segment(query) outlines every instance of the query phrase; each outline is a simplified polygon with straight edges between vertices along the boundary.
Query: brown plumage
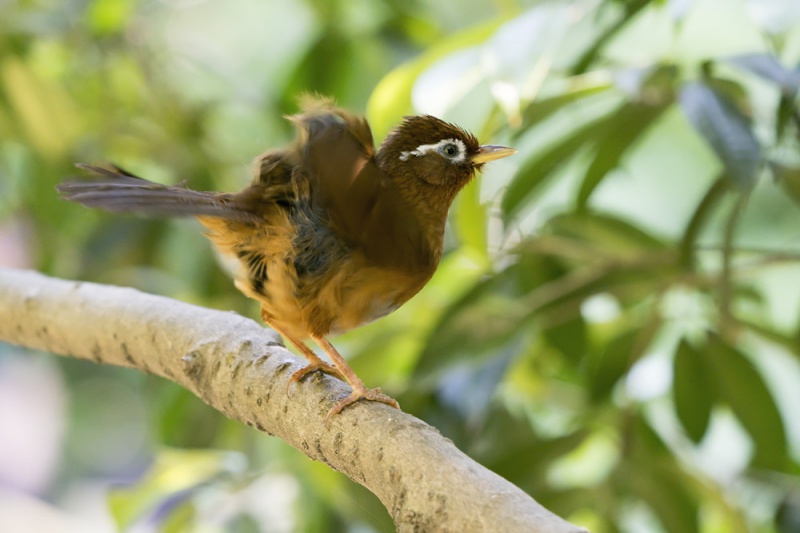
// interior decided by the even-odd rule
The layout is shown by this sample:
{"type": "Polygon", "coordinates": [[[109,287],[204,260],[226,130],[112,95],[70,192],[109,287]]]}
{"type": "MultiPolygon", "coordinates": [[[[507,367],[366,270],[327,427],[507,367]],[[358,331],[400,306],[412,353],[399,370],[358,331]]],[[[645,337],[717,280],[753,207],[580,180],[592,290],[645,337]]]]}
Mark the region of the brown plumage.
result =
{"type": "Polygon", "coordinates": [[[431,116],[410,116],[389,134],[376,153],[370,128],[364,119],[337,108],[329,100],[307,99],[300,114],[289,117],[299,130],[296,143],[290,148],[268,152],[259,157],[257,172],[251,184],[239,193],[198,192],[183,187],[154,184],[120,169],[77,165],[97,175],[97,179],[85,182],[65,182],[57,188],[66,199],[112,211],[134,211],[152,215],[195,216],[207,229],[207,235],[221,253],[238,266],[234,275],[237,288],[261,304],[263,320],[289,340],[309,361],[309,365],[293,374],[290,385],[316,369],[348,381],[354,392],[331,409],[329,416],[358,399],[365,398],[398,407],[396,402],[376,389],[367,389],[325,337],[348,330],[390,313],[416,294],[430,279],[440,261],[446,214],[456,194],[486,162],[513,154],[515,150],[497,146],[480,146],[476,138],[466,131],[431,116]],[[302,341],[311,336],[335,364],[323,362],[302,341]]]}

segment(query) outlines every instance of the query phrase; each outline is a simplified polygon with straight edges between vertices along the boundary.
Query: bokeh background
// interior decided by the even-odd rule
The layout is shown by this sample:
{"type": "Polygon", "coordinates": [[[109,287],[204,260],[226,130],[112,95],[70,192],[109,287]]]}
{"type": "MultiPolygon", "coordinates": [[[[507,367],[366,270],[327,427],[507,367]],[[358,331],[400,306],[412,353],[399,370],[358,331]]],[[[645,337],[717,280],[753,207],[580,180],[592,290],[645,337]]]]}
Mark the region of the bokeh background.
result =
{"type": "MultiPolygon", "coordinates": [[[[210,190],[239,190],[248,180],[252,158],[293,138],[285,119],[303,90],[334,96],[342,106],[367,114],[379,141],[405,113],[431,113],[471,129],[482,141],[514,145],[520,154],[493,164],[461,194],[451,213],[444,260],[431,284],[397,313],[334,341],[362,378],[398,398],[405,410],[436,426],[472,457],[517,484],[555,512],[596,532],[800,532],[800,112],[800,4],[795,0],[438,1],[432,0],[0,0],[0,264],[68,278],[123,285],[257,318],[257,306],[236,292],[195,223],[109,215],[62,202],[53,187],[76,172],[72,163],[111,161],[156,181],[210,190]]],[[[181,388],[153,376],[0,345],[0,531],[392,532],[390,517],[368,491],[274,439],[226,419],[181,388]]]]}

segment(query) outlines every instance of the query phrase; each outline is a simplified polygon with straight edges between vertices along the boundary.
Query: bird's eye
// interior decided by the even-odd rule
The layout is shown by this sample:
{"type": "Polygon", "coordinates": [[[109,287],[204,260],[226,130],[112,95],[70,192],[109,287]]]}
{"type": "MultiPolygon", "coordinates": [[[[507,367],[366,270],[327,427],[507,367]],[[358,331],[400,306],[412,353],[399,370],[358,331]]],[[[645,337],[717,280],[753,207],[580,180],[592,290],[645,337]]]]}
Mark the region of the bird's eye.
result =
{"type": "Polygon", "coordinates": [[[452,158],[459,154],[459,148],[456,144],[452,143],[448,143],[443,145],[441,149],[441,153],[446,156],[452,158]]]}

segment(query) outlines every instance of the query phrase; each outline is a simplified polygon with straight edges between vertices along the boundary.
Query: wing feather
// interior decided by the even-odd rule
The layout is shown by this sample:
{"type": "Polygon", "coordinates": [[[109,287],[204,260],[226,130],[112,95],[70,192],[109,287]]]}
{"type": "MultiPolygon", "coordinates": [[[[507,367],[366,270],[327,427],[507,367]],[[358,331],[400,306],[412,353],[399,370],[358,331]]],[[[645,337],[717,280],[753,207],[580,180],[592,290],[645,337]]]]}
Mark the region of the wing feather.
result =
{"type": "Polygon", "coordinates": [[[300,130],[299,145],[305,170],[311,182],[311,193],[314,201],[328,213],[333,224],[341,235],[361,248],[369,259],[379,264],[401,268],[413,268],[428,262],[429,257],[419,257],[426,254],[423,233],[419,223],[398,193],[394,184],[378,166],[374,157],[375,149],[371,132],[366,120],[334,107],[330,101],[324,100],[307,105],[303,113],[290,117],[300,130]]]}

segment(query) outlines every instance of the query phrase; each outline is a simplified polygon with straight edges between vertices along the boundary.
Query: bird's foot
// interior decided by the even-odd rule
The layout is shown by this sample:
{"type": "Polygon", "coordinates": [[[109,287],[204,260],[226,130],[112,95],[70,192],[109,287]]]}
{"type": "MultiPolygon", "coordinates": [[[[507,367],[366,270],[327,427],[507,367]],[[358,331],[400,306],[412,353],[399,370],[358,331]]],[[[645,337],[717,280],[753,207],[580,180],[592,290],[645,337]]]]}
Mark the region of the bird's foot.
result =
{"type": "Polygon", "coordinates": [[[340,370],[333,365],[317,358],[317,361],[312,362],[296,371],[292,374],[287,385],[287,396],[289,395],[291,385],[300,381],[306,377],[310,373],[317,371],[333,376],[341,380],[346,382],[346,379],[340,370]]]}
{"type": "Polygon", "coordinates": [[[326,423],[330,423],[331,418],[340,412],[346,407],[355,402],[362,399],[383,403],[388,405],[396,409],[400,409],[399,403],[394,399],[389,396],[382,393],[380,388],[369,389],[362,384],[353,388],[352,392],[347,397],[340,401],[330,410],[326,416],[326,423]]]}

